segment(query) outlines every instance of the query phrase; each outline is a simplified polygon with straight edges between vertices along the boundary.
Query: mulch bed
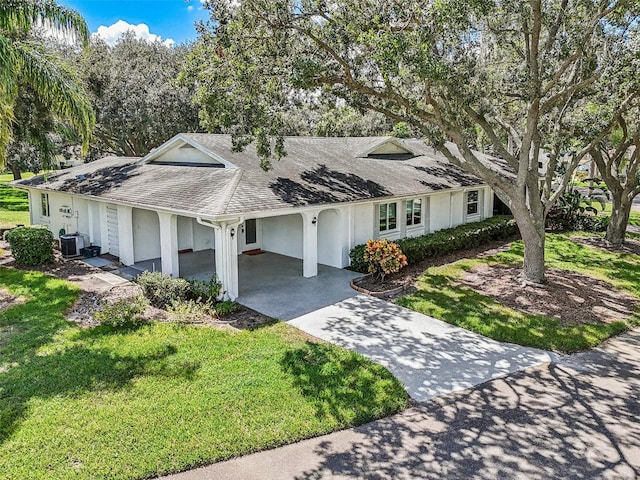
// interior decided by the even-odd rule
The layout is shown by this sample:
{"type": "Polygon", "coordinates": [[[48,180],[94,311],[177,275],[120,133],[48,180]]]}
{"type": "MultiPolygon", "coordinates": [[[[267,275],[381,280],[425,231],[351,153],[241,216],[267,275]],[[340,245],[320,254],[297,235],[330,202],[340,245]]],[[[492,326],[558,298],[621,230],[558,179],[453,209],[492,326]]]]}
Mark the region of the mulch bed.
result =
{"type": "MultiPolygon", "coordinates": [[[[0,241],[0,249],[5,250],[0,256],[0,265],[18,269],[36,271],[74,282],[81,288],[81,292],[76,302],[67,313],[67,319],[85,328],[95,327],[100,323],[93,318],[93,313],[108,304],[121,300],[137,296],[142,293],[138,285],[131,283],[115,286],[107,289],[95,290],[89,288],[90,283],[80,281],[82,277],[103,272],[105,269],[98,268],[76,259],[68,259],[63,257],[60,251],[54,250],[54,262],[44,265],[30,267],[18,266],[11,255],[7,241],[0,241]]],[[[199,319],[197,324],[228,330],[235,330],[254,329],[273,324],[276,320],[242,306],[239,310],[219,319],[212,317],[203,317],[199,319]]],[[[152,306],[148,306],[142,318],[148,321],[171,321],[169,313],[152,306]]],[[[6,292],[0,289],[0,310],[7,308],[21,302],[21,298],[11,296],[6,292]]]]}
{"type": "Polygon", "coordinates": [[[609,283],[583,274],[550,268],[546,270],[547,283],[540,287],[525,286],[518,278],[521,268],[514,267],[481,265],[464,274],[459,282],[511,308],[532,314],[544,315],[558,319],[563,326],[599,323],[608,323],[627,319],[632,315],[638,303],[637,299],[626,293],[617,290],[609,283]]]}
{"type": "Polygon", "coordinates": [[[603,250],[613,253],[626,253],[638,255],[640,256],[640,241],[627,238],[624,245],[620,246],[615,246],[604,239],[604,237],[588,237],[576,236],[569,239],[576,243],[603,250]]]}
{"type": "Polygon", "coordinates": [[[455,252],[434,258],[430,258],[403,268],[398,273],[386,276],[384,282],[372,276],[366,276],[358,279],[357,284],[358,286],[371,292],[383,292],[395,289],[398,287],[404,287],[404,291],[387,296],[387,298],[393,298],[405,295],[415,290],[414,284],[417,278],[422,275],[427,268],[435,266],[439,266],[454,262],[464,258],[471,258],[481,256],[489,256],[499,252],[507,250],[512,242],[519,239],[519,236],[515,236],[508,239],[491,242],[479,247],[455,252]]]}

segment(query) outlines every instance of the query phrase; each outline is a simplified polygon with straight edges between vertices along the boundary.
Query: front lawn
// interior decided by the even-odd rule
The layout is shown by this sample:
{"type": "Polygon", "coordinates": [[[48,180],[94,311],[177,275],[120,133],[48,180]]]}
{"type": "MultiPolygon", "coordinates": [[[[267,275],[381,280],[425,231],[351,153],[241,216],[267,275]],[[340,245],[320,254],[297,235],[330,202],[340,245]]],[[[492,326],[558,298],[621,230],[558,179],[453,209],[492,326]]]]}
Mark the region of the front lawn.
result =
{"type": "MultiPolygon", "coordinates": [[[[638,323],[639,318],[637,313],[626,321],[567,324],[547,316],[524,313],[507,307],[467,286],[461,284],[460,280],[465,273],[481,265],[521,266],[523,256],[523,244],[515,241],[507,251],[484,258],[463,260],[443,266],[430,268],[417,280],[418,291],[396,301],[401,305],[497,340],[562,352],[573,352],[591,348],[611,336],[617,334],[638,323]]],[[[636,298],[640,298],[640,256],[626,253],[612,253],[582,245],[569,240],[569,235],[547,235],[546,258],[548,267],[585,274],[605,281],[636,298]]]]}
{"type": "Polygon", "coordinates": [[[355,425],[402,410],[409,401],[401,384],[385,369],[359,355],[331,345],[310,342],[301,332],[281,322],[252,331],[232,332],[203,327],[153,323],[130,329],[98,327],[87,330],[65,320],[62,313],[74,302],[78,292],[70,283],[41,274],[0,267],[0,286],[28,301],[0,312],[0,479],[111,478],[125,479],[144,478],[233,457],[355,425]]]}
{"type": "MultiPolygon", "coordinates": [[[[6,184],[14,179],[11,174],[4,174],[0,176],[0,228],[7,228],[12,227],[18,224],[28,225],[30,223],[29,214],[28,196],[26,192],[13,188],[6,184]]],[[[29,178],[34,174],[24,174],[24,178],[29,178]]]]}

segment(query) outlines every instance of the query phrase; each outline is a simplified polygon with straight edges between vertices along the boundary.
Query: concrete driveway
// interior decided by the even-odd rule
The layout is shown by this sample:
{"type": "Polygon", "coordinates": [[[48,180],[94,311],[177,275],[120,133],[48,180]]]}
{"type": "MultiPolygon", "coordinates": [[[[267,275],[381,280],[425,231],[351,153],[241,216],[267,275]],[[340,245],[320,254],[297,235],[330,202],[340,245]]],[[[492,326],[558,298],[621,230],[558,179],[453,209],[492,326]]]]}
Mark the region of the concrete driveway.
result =
{"type": "Polygon", "coordinates": [[[355,296],[288,321],[288,323],[316,337],[358,352],[389,369],[405,386],[410,396],[417,401],[424,401],[433,397],[465,389],[519,370],[551,361],[554,357],[548,352],[495,341],[474,333],[378,299],[362,295],[355,296]]]}
{"type": "Polygon", "coordinates": [[[536,367],[486,383],[475,388],[431,400],[396,415],[355,428],[167,477],[173,480],[223,479],[227,480],[346,479],[476,479],[480,480],[511,479],[544,480],[557,478],[570,480],[599,479],[640,479],[640,331],[636,330],[609,341],[601,348],[536,367]]]}
{"type": "Polygon", "coordinates": [[[291,257],[266,252],[255,256],[243,255],[239,256],[239,284],[240,288],[238,302],[263,314],[282,320],[289,320],[351,297],[357,294],[350,286],[350,280],[362,275],[348,270],[318,265],[318,275],[310,278],[302,277],[302,261],[291,257]]]}

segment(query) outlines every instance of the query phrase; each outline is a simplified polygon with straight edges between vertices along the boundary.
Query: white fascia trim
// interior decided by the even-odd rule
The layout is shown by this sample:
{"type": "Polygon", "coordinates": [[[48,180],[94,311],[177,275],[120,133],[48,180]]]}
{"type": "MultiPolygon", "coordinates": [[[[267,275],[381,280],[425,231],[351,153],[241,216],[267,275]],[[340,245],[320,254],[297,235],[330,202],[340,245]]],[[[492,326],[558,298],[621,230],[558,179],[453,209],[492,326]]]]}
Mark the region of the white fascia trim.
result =
{"type": "Polygon", "coordinates": [[[470,190],[486,188],[489,184],[483,184],[472,187],[461,187],[430,192],[401,195],[399,196],[382,197],[346,202],[327,204],[307,205],[303,206],[269,210],[253,211],[245,211],[241,213],[210,216],[204,215],[200,215],[200,217],[218,221],[224,221],[235,218],[241,215],[247,218],[263,218],[274,217],[293,214],[298,214],[304,212],[314,212],[357,205],[387,203],[417,198],[429,197],[435,194],[445,193],[450,194],[464,192],[470,190]]]}
{"type": "Polygon", "coordinates": [[[153,150],[139,161],[140,164],[148,163],[169,150],[175,147],[179,142],[179,146],[186,144],[190,145],[206,155],[212,158],[226,167],[224,168],[237,169],[238,167],[217,154],[207,149],[197,142],[181,133],[176,135],[166,142],[157,148],[153,150]]]}
{"type": "MultiPolygon", "coordinates": [[[[62,191],[33,187],[23,187],[27,190],[32,190],[38,192],[45,192],[76,197],[100,203],[118,205],[158,212],[168,213],[191,218],[203,217],[208,218],[218,218],[213,216],[201,215],[193,212],[176,209],[171,209],[163,207],[132,202],[127,202],[108,198],[62,191]]],[[[236,218],[239,215],[235,215],[236,218]]]]}

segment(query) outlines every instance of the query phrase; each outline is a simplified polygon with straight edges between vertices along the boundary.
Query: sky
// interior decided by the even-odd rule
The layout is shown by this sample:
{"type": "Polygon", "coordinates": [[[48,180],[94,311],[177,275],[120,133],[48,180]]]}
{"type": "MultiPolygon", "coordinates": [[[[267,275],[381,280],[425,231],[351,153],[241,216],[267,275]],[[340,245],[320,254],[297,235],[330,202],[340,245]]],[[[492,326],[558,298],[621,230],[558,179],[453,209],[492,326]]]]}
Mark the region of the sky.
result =
{"type": "Polygon", "coordinates": [[[58,3],[77,10],[85,19],[91,32],[100,36],[111,45],[124,31],[133,30],[138,38],[152,41],[159,40],[168,45],[178,44],[188,41],[193,41],[197,38],[194,23],[199,20],[204,20],[208,18],[207,11],[203,7],[204,0],[96,0],[58,0],[58,3]]]}

